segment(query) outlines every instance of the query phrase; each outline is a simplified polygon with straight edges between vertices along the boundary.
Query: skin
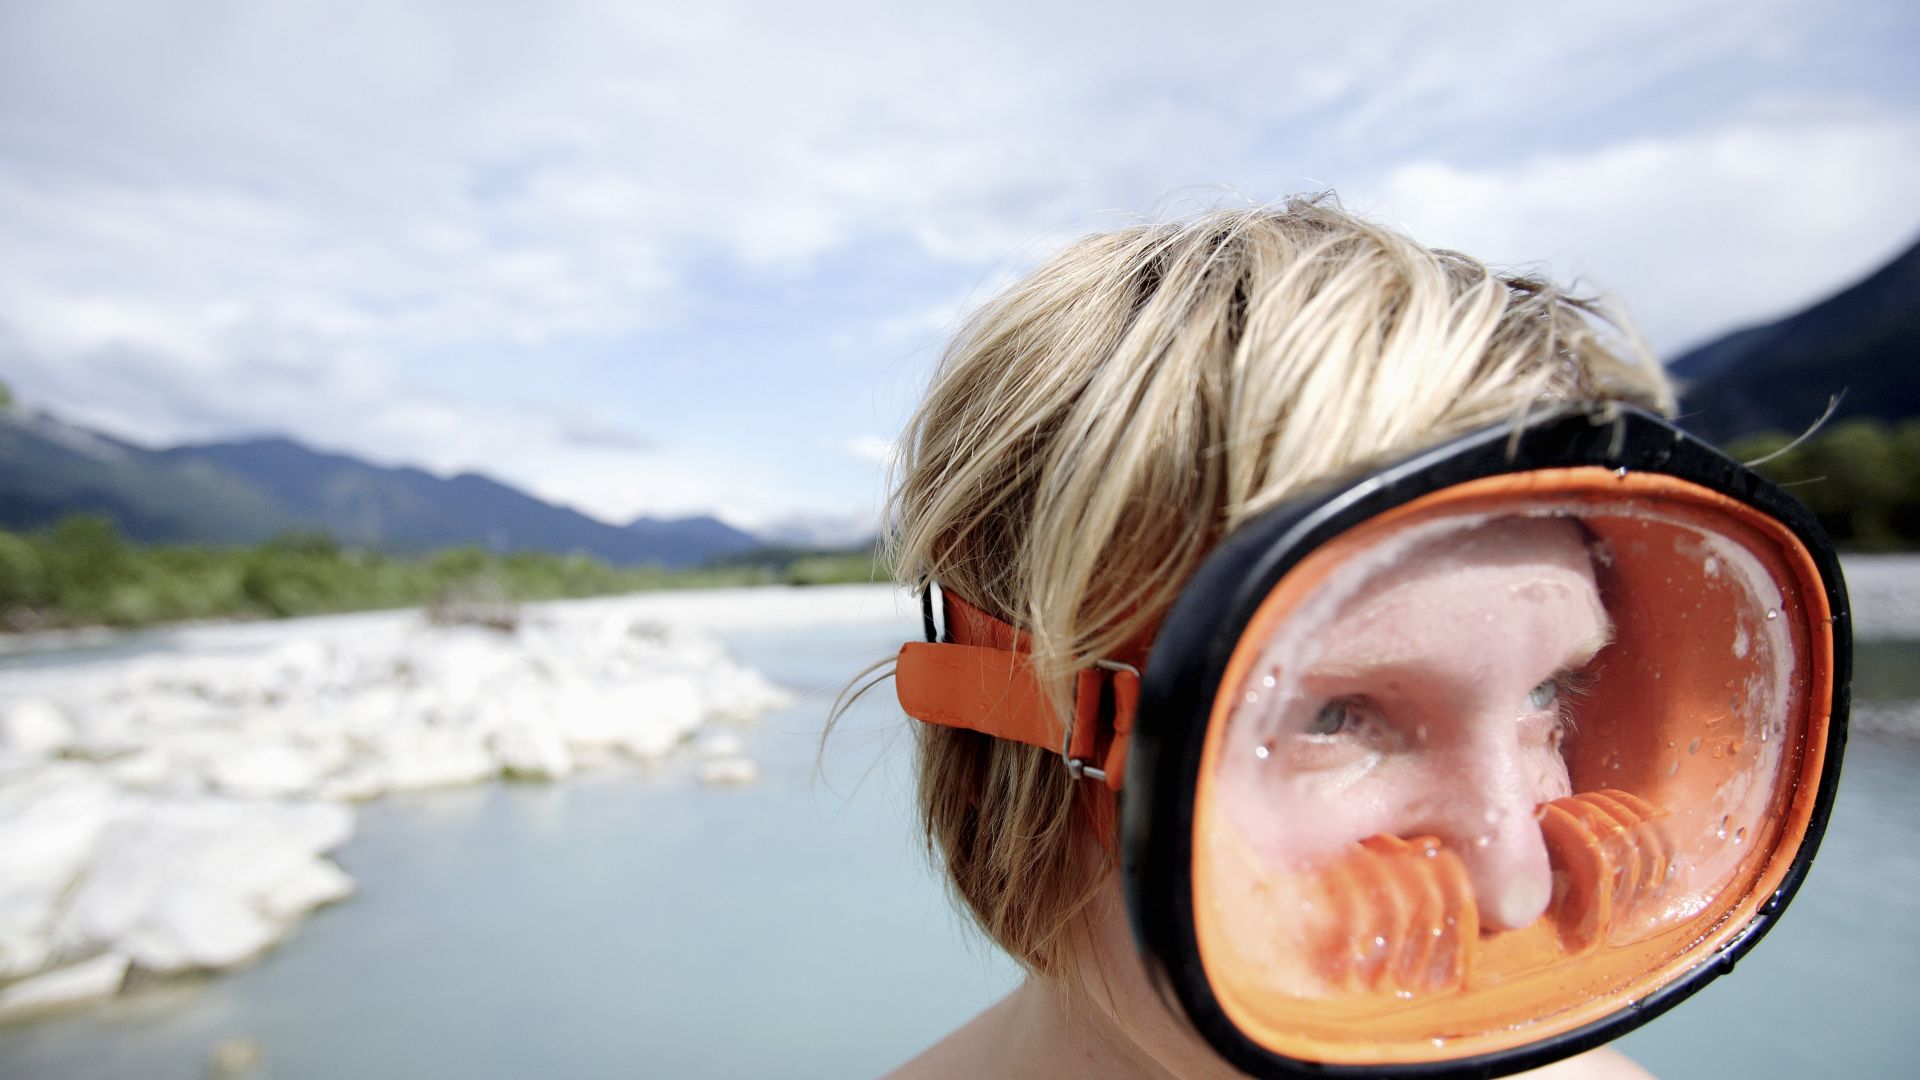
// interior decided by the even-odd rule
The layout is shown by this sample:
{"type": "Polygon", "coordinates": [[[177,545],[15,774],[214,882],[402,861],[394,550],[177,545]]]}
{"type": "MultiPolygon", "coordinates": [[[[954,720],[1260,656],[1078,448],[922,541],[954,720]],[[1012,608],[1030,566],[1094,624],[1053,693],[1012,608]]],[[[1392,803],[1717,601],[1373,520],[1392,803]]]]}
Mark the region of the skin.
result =
{"type": "MultiPolygon", "coordinates": [[[[1222,1060],[1156,996],[1132,942],[1117,881],[1110,879],[1101,899],[1090,909],[1079,939],[1102,966],[1070,982],[1035,976],[931,1048],[888,1075],[887,1080],[974,1080],[982,1076],[1058,1080],[1232,1080],[1243,1075],[1222,1060]]],[[[1651,1075],[1617,1052],[1604,1047],[1521,1075],[1539,1080],[1652,1080],[1651,1075]]]]}
{"type": "Polygon", "coordinates": [[[1261,863],[1279,872],[1309,864],[1374,835],[1433,836],[1465,860],[1485,929],[1526,927],[1544,912],[1551,896],[1551,872],[1534,808],[1571,793],[1560,744],[1582,671],[1611,634],[1583,537],[1571,522],[1512,518],[1457,533],[1405,555],[1340,606],[1329,622],[1299,629],[1320,650],[1295,678],[1275,667],[1272,689],[1256,689],[1236,712],[1218,788],[1227,814],[1261,863]]]}
{"type": "MultiPolygon", "coordinates": [[[[1567,772],[1559,752],[1566,679],[1604,644],[1609,629],[1581,534],[1564,522],[1515,520],[1484,526],[1423,549],[1371,582],[1340,609],[1323,633],[1327,643],[1291,695],[1263,707],[1282,712],[1275,724],[1240,724],[1221,785],[1222,798],[1243,800],[1244,820],[1291,823],[1247,838],[1261,856],[1281,865],[1307,860],[1375,834],[1434,835],[1463,856],[1488,930],[1528,925],[1546,909],[1551,893],[1550,868],[1532,811],[1537,804],[1567,794],[1567,772]]],[[[1208,1079],[1238,1077],[1155,993],[1130,937],[1117,878],[1110,874],[1102,896],[1075,928],[1083,974],[1069,981],[1035,977],[893,1074],[899,1080],[995,1077],[1208,1079]]],[[[1560,1080],[1650,1080],[1649,1075],[1619,1053],[1601,1048],[1525,1075],[1560,1080]]]]}

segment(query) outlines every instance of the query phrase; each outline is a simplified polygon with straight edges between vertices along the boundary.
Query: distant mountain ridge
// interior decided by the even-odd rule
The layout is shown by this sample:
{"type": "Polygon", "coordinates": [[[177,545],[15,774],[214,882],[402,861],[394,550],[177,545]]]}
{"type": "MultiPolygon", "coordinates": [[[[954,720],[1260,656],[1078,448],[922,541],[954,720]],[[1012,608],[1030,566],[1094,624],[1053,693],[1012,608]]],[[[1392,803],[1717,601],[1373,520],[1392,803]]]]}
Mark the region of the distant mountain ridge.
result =
{"type": "Polygon", "coordinates": [[[1888,421],[1920,417],[1920,242],[1866,278],[1801,312],[1767,324],[1740,330],[1692,350],[1671,362],[1668,369],[1682,384],[1682,426],[1717,442],[1767,430],[1800,432],[1821,416],[1832,396],[1846,391],[1834,418],[1873,417],[1888,421]]]}
{"type": "Polygon", "coordinates": [[[670,567],[697,565],[760,547],[760,540],[713,518],[639,519],[625,526],[610,525],[472,472],[445,479],[416,468],[374,465],[346,455],[318,451],[281,436],[150,450],[39,413],[0,412],[0,527],[33,530],[75,513],[104,513],[135,541],[251,544],[291,530],[324,531],[343,544],[405,555],[470,544],[497,552],[532,551],[587,554],[620,566],[651,562],[670,567]]]}

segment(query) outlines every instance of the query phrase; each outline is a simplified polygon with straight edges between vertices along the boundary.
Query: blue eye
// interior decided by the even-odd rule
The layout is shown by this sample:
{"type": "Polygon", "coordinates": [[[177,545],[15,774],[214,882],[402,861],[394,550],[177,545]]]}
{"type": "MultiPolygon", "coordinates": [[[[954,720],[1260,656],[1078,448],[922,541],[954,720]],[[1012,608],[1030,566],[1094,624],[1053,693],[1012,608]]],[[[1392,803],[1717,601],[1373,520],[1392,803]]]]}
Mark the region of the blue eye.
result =
{"type": "Polygon", "coordinates": [[[1309,735],[1330,736],[1353,732],[1362,724],[1362,715],[1356,703],[1349,699],[1339,699],[1323,705],[1305,727],[1304,732],[1309,735]]]}
{"type": "Polygon", "coordinates": [[[1559,702],[1561,691],[1560,680],[1556,677],[1545,680],[1533,688],[1527,695],[1526,703],[1529,708],[1538,711],[1544,711],[1552,708],[1559,702]]]}

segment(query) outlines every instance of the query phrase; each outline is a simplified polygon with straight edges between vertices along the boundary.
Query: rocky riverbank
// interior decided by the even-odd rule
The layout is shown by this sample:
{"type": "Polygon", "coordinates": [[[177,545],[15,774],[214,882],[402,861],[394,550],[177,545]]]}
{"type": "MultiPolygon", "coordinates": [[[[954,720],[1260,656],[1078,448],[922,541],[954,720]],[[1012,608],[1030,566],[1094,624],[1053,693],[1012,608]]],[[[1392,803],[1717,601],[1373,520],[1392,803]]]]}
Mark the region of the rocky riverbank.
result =
{"type": "Polygon", "coordinates": [[[0,685],[0,954],[0,1018],[113,995],[132,976],[232,968],[273,945],[315,907],[350,895],[354,884],[326,855],[352,834],[353,804],[394,792],[516,778],[552,782],[581,769],[685,759],[705,783],[749,783],[757,772],[729,728],[789,703],[787,694],[729,660],[709,634],[720,628],[867,619],[892,613],[900,601],[889,587],[659,595],[531,606],[491,625],[441,625],[418,613],[384,613],[284,623],[185,628],[138,657],[8,671],[0,685]]]}

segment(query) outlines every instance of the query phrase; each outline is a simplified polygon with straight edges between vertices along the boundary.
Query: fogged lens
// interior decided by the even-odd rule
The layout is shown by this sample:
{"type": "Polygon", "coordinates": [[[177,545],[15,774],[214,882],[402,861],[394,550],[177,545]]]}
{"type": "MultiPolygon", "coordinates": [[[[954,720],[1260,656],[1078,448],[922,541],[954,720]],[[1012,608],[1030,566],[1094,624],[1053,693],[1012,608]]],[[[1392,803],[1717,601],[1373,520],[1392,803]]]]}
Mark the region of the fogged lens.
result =
{"type": "Polygon", "coordinates": [[[1217,1000],[1243,1033],[1276,1054],[1339,1063],[1432,1061],[1508,1049],[1589,1023],[1672,981],[1737,932],[1798,849],[1821,759],[1830,637],[1819,579],[1790,533],[1723,497],[1671,478],[1571,469],[1463,484],[1407,505],[1320,548],[1281,580],[1243,632],[1212,710],[1195,805],[1193,889],[1200,955],[1217,1000]]]}

